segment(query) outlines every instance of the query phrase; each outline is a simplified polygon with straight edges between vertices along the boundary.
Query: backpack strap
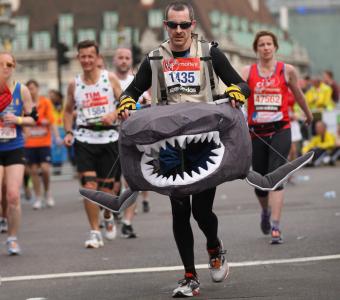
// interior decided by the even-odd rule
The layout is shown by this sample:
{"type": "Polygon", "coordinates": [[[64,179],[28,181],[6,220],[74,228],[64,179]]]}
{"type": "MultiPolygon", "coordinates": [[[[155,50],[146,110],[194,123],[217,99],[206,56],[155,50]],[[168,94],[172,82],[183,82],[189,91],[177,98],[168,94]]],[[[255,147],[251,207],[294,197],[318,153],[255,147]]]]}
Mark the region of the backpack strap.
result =
{"type": "Polygon", "coordinates": [[[167,92],[164,75],[161,62],[163,58],[164,57],[160,55],[160,52],[158,48],[157,50],[153,51],[153,55],[149,57],[152,73],[152,84],[151,88],[152,96],[152,103],[155,104],[158,102],[157,95],[157,90],[158,84],[159,82],[161,96],[160,103],[161,104],[167,104],[167,92]]]}
{"type": "Polygon", "coordinates": [[[212,59],[210,55],[210,49],[212,45],[208,43],[205,41],[201,41],[202,53],[202,57],[199,59],[206,63],[205,74],[207,85],[208,100],[213,102],[214,96],[215,98],[217,94],[216,91],[216,87],[213,70],[212,59]]]}

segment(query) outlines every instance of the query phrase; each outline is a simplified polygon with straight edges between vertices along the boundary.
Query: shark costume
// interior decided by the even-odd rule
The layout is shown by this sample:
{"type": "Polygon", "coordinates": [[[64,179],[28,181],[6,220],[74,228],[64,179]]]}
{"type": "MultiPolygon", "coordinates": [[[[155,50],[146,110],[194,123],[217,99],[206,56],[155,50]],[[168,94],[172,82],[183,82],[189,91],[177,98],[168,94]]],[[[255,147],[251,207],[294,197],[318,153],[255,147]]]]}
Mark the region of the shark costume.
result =
{"type": "MultiPolygon", "coordinates": [[[[98,191],[80,189],[81,195],[102,206],[113,211],[122,211],[136,200],[138,191],[153,191],[166,195],[179,197],[196,193],[215,187],[223,182],[239,179],[245,179],[250,184],[262,190],[273,190],[284,183],[291,173],[297,170],[310,161],[314,153],[309,153],[279,168],[272,173],[264,176],[250,170],[251,162],[251,143],[248,126],[241,110],[228,104],[228,99],[218,99],[216,85],[217,76],[213,70],[210,55],[217,49],[217,45],[200,40],[194,35],[193,42],[188,59],[173,59],[167,42],[163,43],[160,48],[150,53],[148,57],[148,66],[152,75],[152,90],[153,100],[159,104],[139,111],[131,115],[128,120],[122,122],[119,140],[120,159],[123,173],[130,188],[118,197],[98,191]],[[186,77],[179,77],[186,72],[186,77]],[[163,105],[174,103],[177,105],[163,105]],[[193,59],[198,56],[199,60],[193,59]]],[[[144,88],[139,87],[138,90],[148,89],[148,83],[144,88]]],[[[134,79],[128,89],[136,83],[134,79]]],[[[241,89],[248,89],[240,84],[241,89]]],[[[140,69],[147,69],[142,65],[140,69]]]]}
{"type": "Polygon", "coordinates": [[[129,185],[130,189],[118,197],[98,191],[81,189],[80,193],[85,197],[113,211],[121,211],[133,203],[137,196],[137,191],[154,191],[166,195],[189,195],[218,185],[227,181],[238,179],[244,179],[253,186],[262,190],[274,190],[285,182],[290,175],[312,160],[313,153],[310,152],[264,176],[250,170],[251,160],[251,142],[247,125],[241,110],[232,107],[225,103],[219,104],[211,103],[187,103],[165,106],[153,106],[134,113],[128,120],[122,123],[119,141],[120,152],[125,154],[120,156],[123,174],[129,185]],[[169,175],[160,171],[160,154],[168,145],[175,149],[173,161],[178,170],[177,174],[169,175]],[[190,159],[190,154],[195,154],[193,146],[199,146],[201,155],[195,159],[190,159]]]}

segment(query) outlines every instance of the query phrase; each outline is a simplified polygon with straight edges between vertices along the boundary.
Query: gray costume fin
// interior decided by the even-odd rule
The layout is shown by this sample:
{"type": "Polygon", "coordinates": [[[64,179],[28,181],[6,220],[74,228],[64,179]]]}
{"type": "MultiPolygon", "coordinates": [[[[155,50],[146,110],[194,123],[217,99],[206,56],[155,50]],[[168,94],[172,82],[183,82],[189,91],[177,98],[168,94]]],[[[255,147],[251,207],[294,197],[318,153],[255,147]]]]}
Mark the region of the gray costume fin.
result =
{"type": "Polygon", "coordinates": [[[127,189],[122,193],[119,197],[111,194],[100,191],[93,190],[81,188],[80,187],[79,191],[82,196],[104,208],[109,210],[115,213],[118,213],[123,211],[130,206],[137,200],[138,192],[127,189]]]}
{"type": "Polygon", "coordinates": [[[277,169],[270,173],[263,176],[257,172],[250,170],[246,178],[247,183],[253,186],[258,189],[265,191],[270,191],[274,190],[281,185],[287,181],[290,176],[305,165],[311,161],[315,153],[311,151],[303,155],[292,161],[281,166],[277,169]]]}

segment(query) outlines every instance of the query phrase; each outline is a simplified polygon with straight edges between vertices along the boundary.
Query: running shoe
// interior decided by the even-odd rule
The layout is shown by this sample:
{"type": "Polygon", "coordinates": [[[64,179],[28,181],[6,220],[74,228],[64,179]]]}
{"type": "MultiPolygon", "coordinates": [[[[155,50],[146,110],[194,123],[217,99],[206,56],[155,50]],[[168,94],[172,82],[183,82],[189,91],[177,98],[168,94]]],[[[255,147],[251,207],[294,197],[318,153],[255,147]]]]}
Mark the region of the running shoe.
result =
{"type": "Polygon", "coordinates": [[[114,222],[114,218],[112,214],[111,215],[109,219],[106,219],[104,216],[104,235],[107,240],[113,240],[116,238],[117,232],[116,226],[114,222]]]}
{"type": "Polygon", "coordinates": [[[7,250],[9,255],[13,256],[15,255],[19,255],[21,252],[21,250],[16,237],[9,237],[6,242],[7,246],[7,250]]]}
{"type": "Polygon", "coordinates": [[[85,247],[88,248],[96,248],[94,249],[104,246],[104,244],[102,236],[100,232],[99,231],[91,230],[90,232],[89,239],[85,241],[85,247]]]}
{"type": "Polygon", "coordinates": [[[148,201],[144,200],[142,202],[143,213],[148,213],[150,210],[150,206],[148,201]]]}
{"type": "Polygon", "coordinates": [[[8,230],[8,226],[7,219],[3,218],[0,220],[0,233],[6,233],[8,230]]]}
{"type": "Polygon", "coordinates": [[[223,244],[221,240],[220,241],[220,245],[218,248],[212,249],[208,249],[209,259],[209,268],[211,277],[213,282],[220,282],[224,281],[227,277],[229,273],[229,267],[225,256],[226,252],[227,251],[223,249],[223,244]]]}
{"type": "Polygon", "coordinates": [[[55,202],[53,197],[52,196],[48,196],[46,199],[46,203],[48,207],[53,207],[55,206],[55,202]]]}
{"type": "Polygon", "coordinates": [[[42,207],[42,201],[40,200],[35,200],[32,206],[33,209],[36,210],[40,210],[42,207]]]}
{"type": "Polygon", "coordinates": [[[121,234],[122,237],[127,238],[137,238],[137,236],[133,229],[132,225],[127,225],[124,223],[122,223],[121,234]]]}
{"type": "Polygon", "coordinates": [[[271,243],[272,244],[282,244],[283,242],[281,232],[280,230],[276,228],[272,228],[271,233],[271,238],[272,236],[271,243]]]}
{"type": "Polygon", "coordinates": [[[186,273],[184,278],[182,280],[178,281],[179,286],[173,291],[172,297],[176,298],[185,297],[189,297],[198,296],[200,292],[200,283],[196,277],[192,274],[190,273],[186,273]]]}
{"type": "Polygon", "coordinates": [[[270,212],[266,213],[262,212],[261,217],[261,223],[260,223],[263,234],[268,235],[270,233],[271,229],[271,224],[270,220],[271,214],[270,212]]]}

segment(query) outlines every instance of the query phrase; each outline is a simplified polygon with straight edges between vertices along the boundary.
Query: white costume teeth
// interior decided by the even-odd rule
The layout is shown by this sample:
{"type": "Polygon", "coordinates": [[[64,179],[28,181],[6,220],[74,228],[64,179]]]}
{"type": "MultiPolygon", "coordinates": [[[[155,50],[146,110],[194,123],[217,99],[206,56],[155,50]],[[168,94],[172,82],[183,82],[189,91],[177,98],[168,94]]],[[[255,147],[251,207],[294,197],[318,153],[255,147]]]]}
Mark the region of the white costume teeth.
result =
{"type": "Polygon", "coordinates": [[[148,182],[154,186],[161,187],[166,187],[172,185],[188,185],[201,180],[208,176],[217,170],[221,163],[225,149],[223,143],[221,143],[218,131],[213,131],[211,132],[193,135],[184,135],[168,138],[149,145],[137,145],[137,149],[143,153],[141,160],[141,170],[144,177],[148,182]],[[168,177],[154,173],[153,165],[147,164],[155,159],[148,155],[150,155],[152,151],[160,152],[161,149],[166,149],[166,142],[175,148],[176,140],[178,144],[182,149],[186,148],[187,144],[200,142],[204,142],[206,140],[209,142],[214,141],[218,148],[212,150],[210,151],[214,154],[208,158],[211,162],[207,161],[207,170],[201,167],[198,168],[198,171],[192,171],[190,176],[187,172],[182,173],[183,179],[178,173],[175,177],[173,176],[168,177]]]}

